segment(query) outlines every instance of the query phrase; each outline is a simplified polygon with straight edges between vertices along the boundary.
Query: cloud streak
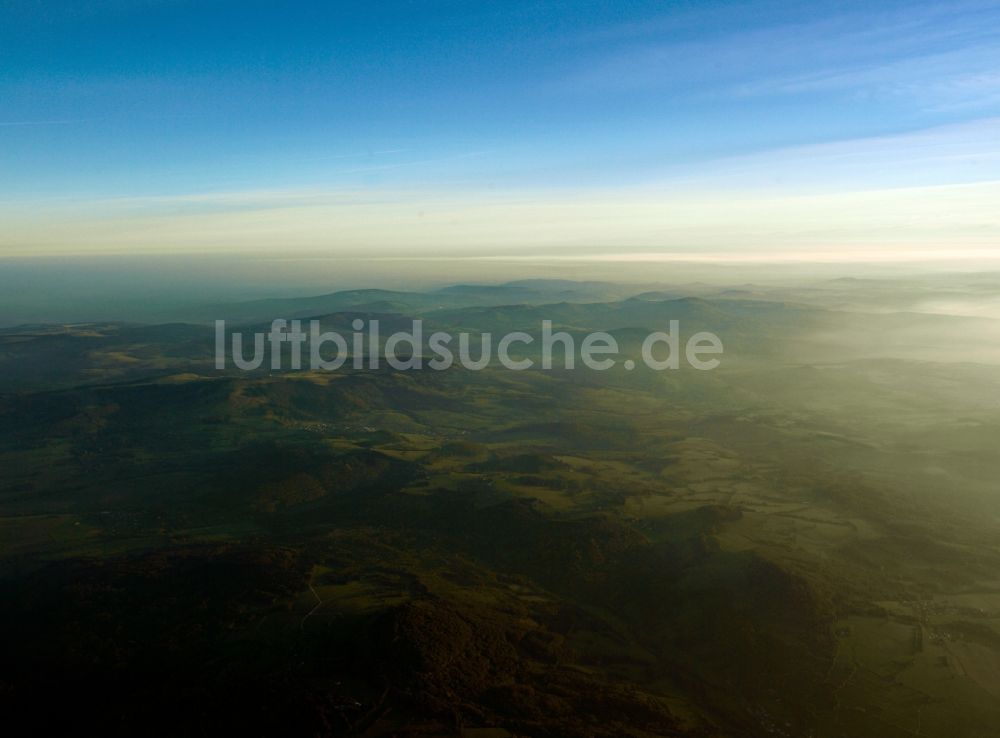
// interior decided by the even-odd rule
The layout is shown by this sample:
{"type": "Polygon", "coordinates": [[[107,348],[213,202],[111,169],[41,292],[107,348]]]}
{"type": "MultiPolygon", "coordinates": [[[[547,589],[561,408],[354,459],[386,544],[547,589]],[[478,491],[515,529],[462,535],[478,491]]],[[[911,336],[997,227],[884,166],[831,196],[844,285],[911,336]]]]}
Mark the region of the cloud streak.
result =
{"type": "Polygon", "coordinates": [[[621,39],[613,48],[593,51],[588,61],[564,82],[569,89],[614,93],[658,89],[697,99],[717,96],[768,97],[838,92],[854,97],[888,95],[909,100],[920,107],[956,106],[987,107],[996,103],[1000,88],[995,75],[1000,63],[1000,9],[995,4],[959,3],[946,6],[919,6],[842,14],[796,23],[755,25],[694,40],[670,38],[670,24],[638,26],[632,39],[621,39]],[[657,35],[666,35],[666,40],[657,42],[657,35]]]}
{"type": "Polygon", "coordinates": [[[973,251],[990,258],[1000,256],[1000,181],[976,184],[804,195],[789,194],[728,196],[649,191],[478,194],[439,192],[273,194],[262,201],[258,193],[244,199],[236,192],[207,212],[191,199],[180,198],[136,211],[133,203],[48,212],[45,218],[6,213],[0,251],[8,256],[86,253],[262,253],[309,252],[339,256],[525,255],[547,253],[576,257],[605,253],[727,253],[738,259],[741,254],[771,252],[806,261],[835,251],[850,260],[874,250],[901,261],[944,250],[973,251]]]}

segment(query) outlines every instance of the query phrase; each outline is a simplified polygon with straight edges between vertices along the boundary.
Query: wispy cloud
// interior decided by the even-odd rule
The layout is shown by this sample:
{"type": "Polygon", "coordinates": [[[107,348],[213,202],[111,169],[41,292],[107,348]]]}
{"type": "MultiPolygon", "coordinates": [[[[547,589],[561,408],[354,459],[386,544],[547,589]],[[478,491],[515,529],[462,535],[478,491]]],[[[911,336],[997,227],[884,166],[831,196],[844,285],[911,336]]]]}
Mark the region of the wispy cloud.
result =
{"type": "Polygon", "coordinates": [[[9,121],[0,121],[0,127],[14,127],[65,125],[82,122],[87,122],[93,119],[60,119],[58,120],[31,120],[9,121]]]}
{"type": "Polygon", "coordinates": [[[780,148],[698,162],[694,164],[668,167],[650,180],[651,185],[698,189],[702,191],[757,192],[796,191],[800,192],[853,191],[902,187],[947,185],[994,180],[1000,170],[1000,116],[895,134],[834,141],[815,144],[780,148]]]}
{"type": "Polygon", "coordinates": [[[927,110],[990,108],[1000,102],[1000,73],[994,71],[1000,67],[1000,46],[991,45],[944,53],[931,53],[874,65],[855,64],[844,67],[829,67],[805,73],[796,73],[743,83],[732,89],[735,94],[747,97],[842,92],[858,98],[893,98],[910,100],[927,110]]]}
{"type": "Polygon", "coordinates": [[[311,156],[307,161],[325,161],[351,159],[368,158],[407,152],[406,148],[390,148],[392,149],[368,150],[359,152],[311,156]]]}
{"type": "Polygon", "coordinates": [[[143,203],[77,203],[73,208],[53,207],[44,212],[6,212],[0,242],[0,253],[9,256],[72,253],[308,252],[341,256],[525,255],[558,253],[568,257],[608,253],[727,253],[735,258],[748,253],[781,252],[788,259],[810,260],[831,252],[842,252],[846,258],[875,250],[890,258],[909,259],[953,249],[1000,257],[1000,181],[959,185],[813,194],[745,192],[739,195],[646,189],[602,192],[514,192],[498,194],[418,191],[229,193],[224,199],[218,194],[208,210],[191,197],[143,203]]]}
{"type": "Polygon", "coordinates": [[[725,31],[693,40],[672,38],[669,26],[642,26],[633,29],[635,36],[629,40],[624,30],[610,49],[600,45],[567,81],[569,88],[605,92],[658,89],[692,97],[801,95],[823,91],[865,96],[891,95],[910,98],[920,107],[964,104],[982,108],[996,103],[1000,92],[995,71],[1000,67],[1000,7],[993,3],[956,3],[939,6],[929,5],[839,14],[806,22],[772,25],[750,24],[747,29],[725,31]],[[657,41],[658,32],[667,38],[657,41]]]}

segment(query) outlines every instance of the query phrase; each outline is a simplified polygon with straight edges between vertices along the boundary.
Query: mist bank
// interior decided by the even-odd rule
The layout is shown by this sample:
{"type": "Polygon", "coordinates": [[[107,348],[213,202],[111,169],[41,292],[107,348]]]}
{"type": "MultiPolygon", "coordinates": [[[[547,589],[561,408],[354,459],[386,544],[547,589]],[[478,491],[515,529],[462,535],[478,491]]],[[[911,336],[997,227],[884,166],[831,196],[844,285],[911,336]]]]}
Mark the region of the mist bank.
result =
{"type": "MultiPolygon", "coordinates": [[[[433,291],[459,284],[499,286],[509,282],[535,281],[534,293],[545,293],[544,280],[586,282],[571,291],[573,300],[587,301],[587,290],[593,290],[590,302],[663,289],[676,296],[723,297],[738,296],[801,302],[839,309],[874,311],[907,311],[1000,318],[1000,267],[971,260],[890,262],[775,260],[689,260],[680,255],[632,254],[626,259],[563,256],[453,258],[441,256],[406,258],[327,257],[301,253],[252,253],[238,254],[28,257],[0,259],[0,326],[111,320],[135,322],[210,321],[219,316],[218,306],[263,299],[308,297],[367,288],[403,291],[433,291]]],[[[525,295],[514,295],[514,302],[525,301],[525,295]]],[[[496,292],[499,305],[507,296],[496,292]]]]}

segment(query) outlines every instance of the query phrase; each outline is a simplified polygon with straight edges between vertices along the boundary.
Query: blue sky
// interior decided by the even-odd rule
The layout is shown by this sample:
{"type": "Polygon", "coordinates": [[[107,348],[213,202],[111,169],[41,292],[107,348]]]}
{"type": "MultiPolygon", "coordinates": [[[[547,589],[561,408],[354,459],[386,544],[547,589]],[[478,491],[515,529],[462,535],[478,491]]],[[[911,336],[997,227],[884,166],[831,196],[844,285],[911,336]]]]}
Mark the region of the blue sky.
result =
{"type": "Polygon", "coordinates": [[[901,228],[884,244],[947,248],[948,233],[969,248],[997,247],[997,219],[975,205],[989,202],[1000,174],[1000,3],[722,2],[433,2],[324,3],[188,0],[25,1],[0,1],[0,211],[13,225],[0,240],[0,253],[32,253],[55,249],[225,249],[249,234],[255,248],[279,247],[294,218],[289,248],[386,249],[438,242],[484,250],[514,248],[530,229],[530,248],[590,248],[576,208],[605,214],[599,240],[620,247],[682,249],[764,248],[769,231],[786,247],[870,246],[859,234],[901,228]],[[912,235],[904,228],[940,187],[973,187],[957,209],[912,235]],[[854,192],[869,219],[852,224],[819,222],[854,192]],[[804,195],[833,197],[817,209],[797,198],[787,211],[799,230],[781,232],[779,199],[804,195]],[[721,207],[734,198],[765,198],[771,205],[730,214],[721,207]],[[677,221],[693,197],[706,215],[698,222],[677,221]],[[156,228],[172,234],[174,246],[149,237],[156,228]],[[804,221],[815,222],[811,237],[802,234],[804,221]],[[732,222],[729,239],[716,221],[732,222]],[[886,222],[870,221],[888,206],[886,222]],[[900,191],[920,190],[911,203],[900,191]],[[753,242],[738,235],[758,228],[753,242]]]}

